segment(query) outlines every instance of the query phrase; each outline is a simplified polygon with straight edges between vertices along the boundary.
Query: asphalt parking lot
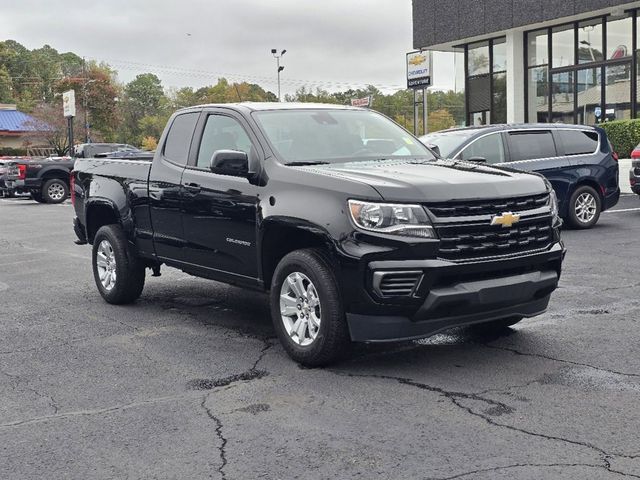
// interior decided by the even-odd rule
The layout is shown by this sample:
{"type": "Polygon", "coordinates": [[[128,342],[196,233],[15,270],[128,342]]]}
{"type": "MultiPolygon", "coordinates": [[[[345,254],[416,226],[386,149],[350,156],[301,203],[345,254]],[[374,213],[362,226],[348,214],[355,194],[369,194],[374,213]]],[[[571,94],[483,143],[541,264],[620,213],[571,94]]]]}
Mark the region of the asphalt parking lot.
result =
{"type": "Polygon", "coordinates": [[[98,295],[91,275],[89,247],[73,245],[72,205],[41,205],[25,198],[0,201],[0,479],[92,479],[96,478],[219,479],[410,479],[595,479],[640,478],[640,307],[638,263],[640,256],[640,199],[629,194],[589,232],[564,231],[568,252],[560,288],[555,294],[547,314],[526,321],[499,336],[484,337],[467,330],[454,331],[423,341],[383,347],[358,347],[351,360],[328,369],[301,369],[289,359],[274,338],[266,296],[164,269],[161,278],[148,278],[142,298],[134,306],[109,306],[98,295]]]}

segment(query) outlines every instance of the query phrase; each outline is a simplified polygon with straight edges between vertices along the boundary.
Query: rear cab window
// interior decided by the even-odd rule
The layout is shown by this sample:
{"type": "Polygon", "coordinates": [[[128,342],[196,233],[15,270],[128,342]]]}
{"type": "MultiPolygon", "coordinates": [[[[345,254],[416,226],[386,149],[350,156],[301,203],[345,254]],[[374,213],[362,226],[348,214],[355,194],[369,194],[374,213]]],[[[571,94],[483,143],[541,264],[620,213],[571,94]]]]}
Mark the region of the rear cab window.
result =
{"type": "Polygon", "coordinates": [[[171,126],[166,138],[163,150],[163,154],[164,158],[175,164],[182,165],[187,164],[190,147],[200,112],[192,112],[176,116],[171,126]]]}
{"type": "Polygon", "coordinates": [[[508,132],[510,156],[510,162],[540,159],[557,157],[558,155],[552,133],[548,130],[526,131],[516,131],[508,132]]]}

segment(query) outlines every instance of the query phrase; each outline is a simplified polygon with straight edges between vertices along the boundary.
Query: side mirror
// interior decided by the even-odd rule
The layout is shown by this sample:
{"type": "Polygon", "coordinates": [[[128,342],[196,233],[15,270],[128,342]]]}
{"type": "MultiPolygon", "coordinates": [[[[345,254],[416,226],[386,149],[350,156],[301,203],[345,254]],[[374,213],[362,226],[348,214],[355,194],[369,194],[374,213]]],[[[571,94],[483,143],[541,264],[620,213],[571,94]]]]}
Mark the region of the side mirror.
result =
{"type": "Polygon", "coordinates": [[[466,160],[466,161],[480,163],[486,163],[487,161],[487,159],[483,157],[477,156],[473,156],[467,159],[466,160]]]}
{"type": "Polygon", "coordinates": [[[440,150],[438,146],[434,144],[427,144],[426,146],[440,157],[442,156],[440,150]]]}
{"type": "Polygon", "coordinates": [[[248,177],[249,173],[249,162],[247,153],[241,151],[231,150],[217,150],[214,153],[210,162],[210,170],[214,173],[224,175],[242,177],[248,177]]]}

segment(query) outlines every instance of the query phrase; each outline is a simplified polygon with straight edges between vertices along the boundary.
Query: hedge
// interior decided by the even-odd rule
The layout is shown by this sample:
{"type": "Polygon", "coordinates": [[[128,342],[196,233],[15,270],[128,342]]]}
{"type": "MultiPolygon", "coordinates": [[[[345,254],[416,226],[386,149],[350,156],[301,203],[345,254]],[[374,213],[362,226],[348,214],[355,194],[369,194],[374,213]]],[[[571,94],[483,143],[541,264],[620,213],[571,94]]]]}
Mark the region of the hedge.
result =
{"type": "Polygon", "coordinates": [[[609,139],[620,158],[630,158],[632,150],[640,143],[640,119],[632,119],[630,120],[620,120],[602,123],[597,125],[605,130],[609,139]]]}
{"type": "Polygon", "coordinates": [[[5,147],[0,147],[0,156],[23,156],[27,154],[27,153],[26,149],[15,148],[5,147]]]}

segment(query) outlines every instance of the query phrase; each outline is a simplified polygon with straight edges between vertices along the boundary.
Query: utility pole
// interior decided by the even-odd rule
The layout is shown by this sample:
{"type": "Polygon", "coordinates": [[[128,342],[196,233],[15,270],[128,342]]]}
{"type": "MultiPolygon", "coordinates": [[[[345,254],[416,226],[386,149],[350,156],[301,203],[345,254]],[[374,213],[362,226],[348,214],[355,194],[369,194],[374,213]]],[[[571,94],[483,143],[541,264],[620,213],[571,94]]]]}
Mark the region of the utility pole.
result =
{"type": "Polygon", "coordinates": [[[280,75],[282,71],[283,71],[285,67],[280,65],[280,58],[285,54],[287,50],[286,49],[282,50],[278,55],[278,53],[277,49],[272,49],[271,52],[275,59],[276,59],[277,69],[278,96],[278,101],[281,102],[281,86],[280,75]]]}
{"type": "Polygon", "coordinates": [[[83,89],[83,105],[84,113],[85,135],[85,143],[90,143],[90,128],[88,115],[87,94],[87,86],[86,65],[86,61],[83,56],[82,67],[83,89]]]}

